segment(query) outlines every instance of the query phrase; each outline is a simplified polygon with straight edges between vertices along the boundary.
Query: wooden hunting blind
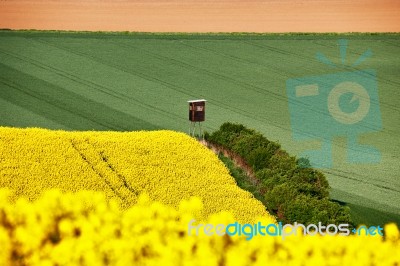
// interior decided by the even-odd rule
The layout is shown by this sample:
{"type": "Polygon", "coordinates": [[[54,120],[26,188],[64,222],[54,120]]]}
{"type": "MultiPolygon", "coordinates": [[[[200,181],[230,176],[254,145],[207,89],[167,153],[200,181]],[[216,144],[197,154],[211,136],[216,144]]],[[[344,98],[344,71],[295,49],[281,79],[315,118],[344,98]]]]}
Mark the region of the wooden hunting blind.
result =
{"type": "Polygon", "coordinates": [[[200,133],[199,132],[201,138],[203,135],[201,122],[205,122],[205,106],[206,100],[202,99],[198,99],[200,100],[192,100],[188,101],[189,105],[189,118],[190,124],[189,135],[193,136],[194,138],[195,134],[196,123],[199,125],[200,133]]]}
{"type": "Polygon", "coordinates": [[[189,105],[189,120],[192,122],[201,122],[205,121],[205,104],[206,100],[202,99],[200,100],[194,100],[188,101],[189,105]]]}

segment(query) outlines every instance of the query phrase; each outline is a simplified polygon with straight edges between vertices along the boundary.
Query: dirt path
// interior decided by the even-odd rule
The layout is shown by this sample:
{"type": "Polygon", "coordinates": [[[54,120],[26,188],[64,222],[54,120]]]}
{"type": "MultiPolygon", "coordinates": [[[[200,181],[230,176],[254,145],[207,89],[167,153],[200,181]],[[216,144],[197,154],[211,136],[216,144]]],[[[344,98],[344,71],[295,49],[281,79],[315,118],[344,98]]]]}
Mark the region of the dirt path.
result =
{"type": "Polygon", "coordinates": [[[236,167],[238,167],[242,169],[246,174],[249,179],[249,180],[254,186],[258,186],[259,185],[261,181],[257,178],[254,172],[251,167],[245,161],[245,160],[238,155],[227,149],[221,146],[208,142],[205,140],[200,140],[200,142],[211,150],[216,154],[222,153],[225,157],[227,157],[232,160],[236,167]]]}
{"type": "Polygon", "coordinates": [[[355,32],[400,32],[400,0],[301,0],[216,0],[212,1],[188,0],[81,0],[28,0],[0,0],[0,28],[27,29],[81,30],[167,32],[355,32]]]}

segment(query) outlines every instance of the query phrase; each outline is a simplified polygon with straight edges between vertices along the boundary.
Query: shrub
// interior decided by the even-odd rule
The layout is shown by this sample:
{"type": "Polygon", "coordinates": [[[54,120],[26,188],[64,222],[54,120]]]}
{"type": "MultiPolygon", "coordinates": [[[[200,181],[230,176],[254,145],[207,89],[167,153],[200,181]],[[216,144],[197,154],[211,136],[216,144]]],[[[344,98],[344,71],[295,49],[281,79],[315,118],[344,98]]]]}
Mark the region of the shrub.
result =
{"type": "Polygon", "coordinates": [[[260,170],[269,166],[270,154],[263,148],[259,147],[249,152],[247,157],[246,160],[252,167],[255,171],[260,170]]]}
{"type": "Polygon", "coordinates": [[[349,209],[329,200],[329,185],[325,176],[320,172],[310,167],[310,161],[306,158],[301,158],[297,159],[284,151],[278,143],[269,140],[259,133],[240,124],[224,123],[219,129],[211,134],[207,135],[207,140],[212,143],[220,145],[242,157],[249,166],[251,166],[262,187],[257,191],[265,191],[262,200],[269,212],[277,216],[278,220],[287,223],[301,222],[302,223],[332,223],[336,224],[343,223],[347,223],[352,224],[349,209]]]}

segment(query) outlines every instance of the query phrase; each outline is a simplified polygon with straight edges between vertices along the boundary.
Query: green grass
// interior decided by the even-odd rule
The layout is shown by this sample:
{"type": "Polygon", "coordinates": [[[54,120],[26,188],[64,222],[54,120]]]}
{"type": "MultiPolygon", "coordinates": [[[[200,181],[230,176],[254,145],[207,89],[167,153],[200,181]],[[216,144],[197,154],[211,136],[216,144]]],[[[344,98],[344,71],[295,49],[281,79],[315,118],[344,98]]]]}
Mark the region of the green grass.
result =
{"type": "Polygon", "coordinates": [[[353,204],[349,204],[346,206],[349,206],[351,210],[352,219],[355,224],[364,224],[368,226],[372,226],[382,224],[382,222],[393,222],[398,224],[399,226],[400,222],[400,216],[397,214],[389,212],[382,210],[371,208],[360,205],[353,204]]]}
{"type": "Polygon", "coordinates": [[[359,221],[382,223],[398,219],[400,215],[400,137],[400,90],[400,34],[348,34],[344,35],[288,34],[192,34],[95,33],[22,31],[0,31],[0,126],[41,127],[71,130],[132,130],[165,128],[187,132],[189,125],[187,119],[187,99],[204,98],[208,100],[205,127],[207,131],[215,130],[225,121],[238,122],[263,133],[270,139],[279,142],[290,154],[299,154],[305,147],[312,147],[316,143],[301,143],[292,141],[286,90],[286,80],[290,78],[364,69],[375,69],[377,73],[383,128],[381,132],[364,134],[360,141],[376,146],[382,153],[382,162],[376,165],[348,164],[345,160],[345,137],[334,139],[334,168],[325,172],[332,188],[333,199],[345,202],[354,207],[354,214],[359,221]],[[324,65],[315,59],[316,52],[322,52],[335,63],[340,64],[339,50],[336,40],[343,37],[350,41],[346,59],[352,64],[366,49],[371,49],[374,55],[357,68],[347,67],[334,69],[324,65]]]}

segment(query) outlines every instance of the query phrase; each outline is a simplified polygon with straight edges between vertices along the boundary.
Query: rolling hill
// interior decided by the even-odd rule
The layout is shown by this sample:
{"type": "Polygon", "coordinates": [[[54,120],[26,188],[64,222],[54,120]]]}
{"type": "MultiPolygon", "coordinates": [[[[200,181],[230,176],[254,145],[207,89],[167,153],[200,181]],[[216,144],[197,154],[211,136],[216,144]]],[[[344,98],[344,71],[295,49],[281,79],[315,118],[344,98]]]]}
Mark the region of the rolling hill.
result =
{"type": "Polygon", "coordinates": [[[306,148],[318,145],[318,140],[305,142],[293,142],[286,89],[286,81],[293,78],[370,69],[376,70],[379,101],[383,127],[381,131],[361,135],[361,142],[375,146],[381,151],[382,161],[376,164],[351,164],[346,162],[346,136],[338,136],[334,139],[333,154],[333,168],[324,170],[332,188],[331,194],[334,199],[351,205],[356,222],[374,224],[400,220],[400,181],[398,177],[400,147],[399,130],[400,110],[399,106],[400,94],[398,88],[400,84],[400,34],[329,35],[187,34],[148,34],[6,31],[1,31],[0,36],[0,125],[18,127],[39,127],[68,130],[106,130],[127,131],[147,129],[168,129],[187,132],[188,128],[186,100],[197,98],[207,98],[206,130],[212,131],[225,121],[237,122],[258,130],[272,140],[277,141],[290,153],[299,154],[306,148]],[[348,39],[346,64],[342,66],[337,39],[348,39]],[[337,67],[326,66],[314,58],[317,52],[325,54],[337,67]],[[357,67],[350,66],[369,48],[374,54],[357,67]]]}

